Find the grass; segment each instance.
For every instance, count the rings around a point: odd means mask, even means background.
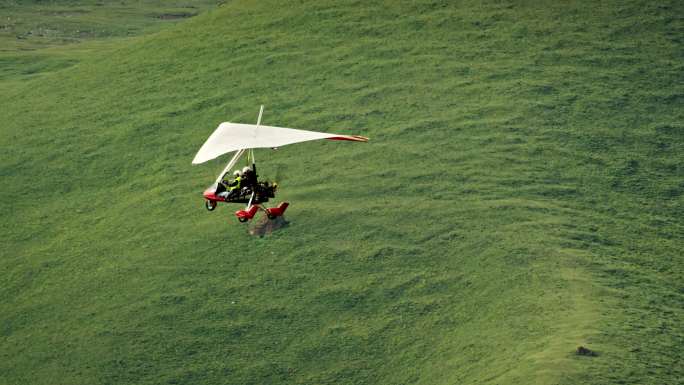
[[[129,0],[105,2],[98,0],[58,1],[22,1],[8,0],[0,4],[0,80],[7,81],[35,76],[74,65],[94,51],[105,52],[113,38],[122,38],[152,33],[168,25],[194,16],[216,5],[217,1],[197,0],[190,2],[149,0],[135,1]]]
[[[79,61],[32,77],[2,65],[0,104],[2,250],[0,270],[0,383],[152,383],[530,384],[621,383],[674,384],[683,376],[682,351],[683,149],[682,5],[678,2],[571,2],[554,5],[516,2],[406,3],[321,2],[283,5],[276,2],[235,1],[181,23],[121,40],[118,33],[84,53],[72,44],[38,51],[43,55]],[[189,164],[195,152],[220,121],[255,122],[259,104],[266,104],[264,124],[367,135],[371,143],[309,143],[256,153],[264,176],[274,176],[282,166],[287,176],[279,198],[290,201],[289,226],[265,238],[254,238],[230,215],[234,207],[205,212],[200,193],[222,167],[223,158],[198,167]],[[579,344],[599,352],[595,358],[574,355]]]

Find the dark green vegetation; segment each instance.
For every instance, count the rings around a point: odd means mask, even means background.
[[[235,1],[159,32],[108,43],[106,50],[92,50],[74,66],[31,78],[0,66],[0,143],[1,147],[0,382],[43,384],[219,384],[313,383],[370,384],[675,384],[684,376],[683,286],[684,212],[684,8],[681,1],[573,2],[561,5],[505,2],[420,3],[312,2],[284,5],[279,2]],[[194,167],[189,162],[219,121],[255,122],[259,104],[266,104],[265,124],[368,135],[371,143],[311,143],[256,153],[264,175],[274,175],[280,164],[287,169],[281,197],[290,201],[289,226],[265,238],[250,237],[225,206],[207,214],[200,193],[214,178],[225,159]],[[579,344],[599,352],[595,358],[574,355]],[[69,59],[69,47],[58,52]]]
[[[23,79],[37,74],[61,69],[75,64],[95,49],[101,51],[108,47],[112,37],[127,37],[155,31],[171,22],[183,20],[194,16],[216,4],[217,0],[194,0],[189,2],[180,0],[121,0],[115,1],[93,0],[51,1],[1,0],[0,5],[0,81],[18,78]],[[72,45],[67,52],[59,48],[66,45]],[[117,47],[121,46],[121,42],[115,41]],[[81,45],[74,47],[75,42]]]

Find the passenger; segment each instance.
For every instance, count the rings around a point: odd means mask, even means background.
[[[242,169],[242,171],[243,187],[247,187],[251,188],[254,183],[255,183],[253,170],[250,167],[246,166]]]

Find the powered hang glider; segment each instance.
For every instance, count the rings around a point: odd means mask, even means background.
[[[264,110],[262,104],[256,125],[225,122],[221,123],[199,150],[192,162],[198,164],[214,159],[226,153],[236,152],[212,185],[204,191],[205,205],[208,211],[213,211],[219,202],[234,203],[247,203],[247,208],[234,212],[240,222],[246,222],[254,217],[259,210],[264,211],[269,219],[274,219],[283,215],[290,203],[284,201],[275,207],[266,208],[264,204],[268,202],[270,198],[274,198],[278,185],[268,181],[259,181],[254,154],[254,149],[261,148],[274,148],[296,143],[321,139],[367,142],[368,138],[356,135],[343,135],[261,125],[261,118]],[[230,171],[246,153],[247,163],[252,165],[244,167],[241,172],[236,170],[231,181]]]

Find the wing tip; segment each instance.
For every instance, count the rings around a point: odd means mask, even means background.
[[[368,142],[369,138],[364,136],[358,135],[340,135],[332,137],[326,139],[333,140],[342,140],[351,141],[364,142]]]

